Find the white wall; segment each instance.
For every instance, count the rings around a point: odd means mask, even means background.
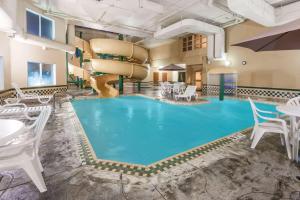
[[[49,49],[43,50],[40,47],[27,44],[12,40],[10,44],[11,54],[11,81],[17,83],[21,87],[27,87],[27,73],[28,75],[27,66],[27,62],[29,61],[33,62],[37,62],[49,64],[56,64],[56,85],[66,85],[66,73],[65,56],[65,52],[61,51]]]
[[[0,51],[0,56],[2,57],[3,61],[4,75],[5,73],[4,80],[4,89],[6,89],[10,88],[11,77],[10,60],[10,40],[7,36],[6,33],[0,32],[0,42],[1,46]]]
[[[11,88],[11,82],[16,82],[21,87],[27,87],[27,62],[31,61],[49,64],[56,64],[56,85],[66,85],[66,75],[65,52],[59,50],[49,49],[43,50],[41,47],[26,43],[18,41],[14,39],[9,38],[6,33],[0,31],[0,42],[1,46],[0,51],[0,56],[3,57],[5,78],[4,76],[4,88],[7,89]],[[17,3],[15,8],[16,12],[12,18],[16,22],[17,30],[17,34],[22,35],[26,33],[26,10],[27,8],[35,12],[39,13],[43,15],[42,10],[34,6],[26,0],[16,0]],[[66,21],[58,18],[45,16],[54,20],[55,28],[55,37],[54,42],[65,43]]]
[[[0,56],[0,91],[3,90],[4,90],[4,76],[5,78],[4,69],[4,65],[3,58],[4,57]]]

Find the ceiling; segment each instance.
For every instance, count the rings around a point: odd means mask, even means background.
[[[153,39],[153,34],[158,30],[179,21],[183,19],[196,19],[216,26],[225,27],[241,22],[243,18],[228,9],[226,0],[33,0],[36,5],[45,10],[46,14],[58,16],[68,19],[69,22],[79,26],[134,36],[149,44],[153,44],[163,42]],[[292,2],[292,0],[264,0],[275,7],[287,4]]]
[[[151,36],[159,27],[163,27],[171,24],[183,19],[189,18],[201,20],[216,25],[221,26],[232,21],[237,17],[224,6],[224,0],[216,0],[214,5],[209,5],[210,0],[99,0],[34,0],[38,6],[42,8],[50,14],[54,14],[64,16],[64,17],[69,16],[73,22],[79,25],[85,25],[89,26],[93,23],[99,24],[102,29],[114,30],[116,32],[123,28],[134,30],[141,33],[136,36]]]
[[[296,2],[300,1],[298,0],[265,0],[266,2],[270,4],[274,7],[276,8],[279,7],[283,6]]]

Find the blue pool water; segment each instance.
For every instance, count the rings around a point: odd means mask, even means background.
[[[202,145],[220,138],[253,126],[253,119],[250,104],[246,101],[227,99],[221,102],[213,98],[209,98],[210,103],[199,105],[188,106],[180,105],[174,105],[142,97],[134,96],[128,96],[119,98],[103,99],[73,100],[72,103],[89,140],[97,157],[102,159],[139,164],[147,165],[198,146]],[[275,106],[266,104],[257,104],[258,107],[265,110],[271,110],[275,111]]]

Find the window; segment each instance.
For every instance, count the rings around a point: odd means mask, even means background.
[[[38,14],[29,10],[26,11],[27,29],[27,33],[28,33],[41,37],[53,40],[54,38],[54,21],[48,18]]]
[[[28,62],[28,86],[38,86],[55,85],[56,83],[56,72],[55,65],[53,64],[48,64],[32,62]]]
[[[205,36],[198,34],[194,34],[183,38],[183,45],[182,52],[191,51],[198,48],[206,48],[207,46],[207,38]]]

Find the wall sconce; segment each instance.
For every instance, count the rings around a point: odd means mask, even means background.
[[[247,63],[247,61],[242,61],[242,65],[246,65]]]
[[[225,66],[227,66],[227,67],[231,65],[231,62],[229,60],[225,60]]]

